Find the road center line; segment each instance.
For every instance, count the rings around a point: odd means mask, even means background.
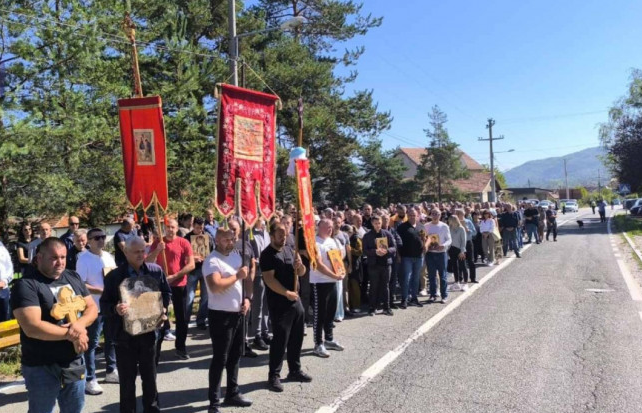
[[[509,258],[505,258],[501,264],[496,267],[478,282],[460,295],[422,325],[403,342],[393,350],[387,353],[362,373],[356,381],[354,382],[345,390],[330,405],[322,406],[315,413],[335,413],[341,406],[355,395],[368,384],[407,349],[410,345],[433,328],[442,320],[456,309],[468,298],[476,291],[503,269],[512,263],[516,258],[513,257]],[[532,244],[522,247],[522,252],[528,249]]]

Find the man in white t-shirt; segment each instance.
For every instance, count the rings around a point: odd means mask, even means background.
[[[215,239],[215,250],[204,260],[202,270],[206,283],[208,295],[208,310],[209,330],[212,343],[213,355],[209,370],[209,387],[208,392],[209,404],[208,413],[219,413],[221,405],[220,392],[222,373],[226,368],[227,378],[226,395],[224,401],[226,405],[244,407],[249,407],[253,403],[241,394],[238,387],[238,374],[239,362],[244,341],[242,323],[250,308],[252,293],[252,279],[248,277],[249,271],[248,267],[244,264],[240,254],[234,250],[235,238],[234,232],[228,228],[220,227],[217,231]],[[243,287],[241,283],[245,283],[245,297],[243,297]]]
[[[96,303],[99,303],[104,287],[104,278],[107,273],[117,266],[111,254],[103,250],[105,245],[106,235],[101,228],[95,228],[87,231],[87,249],[78,255],[76,266],[76,270]],[[95,353],[104,323],[103,316],[99,313],[93,324],[87,328],[89,343],[88,349],[84,354],[87,372],[85,393],[93,395],[101,394],[103,390],[97,382],[95,360]],[[106,383],[119,383],[119,378],[116,366],[115,350],[110,335],[106,334],[104,350],[106,365]]]
[[[448,257],[447,252],[452,242],[450,231],[448,225],[440,221],[441,213],[439,209],[433,209],[430,213],[431,221],[425,227],[428,237],[426,243],[426,262],[429,277],[430,301],[435,301],[436,297],[437,283],[436,278],[438,272],[440,279],[440,287],[441,303],[447,303],[447,274],[446,270]],[[438,238],[430,237],[435,234]]]
[[[345,276],[345,268],[341,274],[335,271],[329,257],[329,251],[338,249],[340,257],[337,264],[343,265],[340,244],[332,236],[333,225],[330,219],[323,219],[319,221],[316,240],[319,255],[316,260],[317,264],[316,269],[310,271],[310,281],[313,299],[314,318],[313,322],[315,347],[313,351],[315,355],[325,358],[329,357],[328,349],[340,351],[344,349],[333,337],[333,323],[338,301],[336,283],[342,281]],[[325,334],[325,341],[322,340]]]

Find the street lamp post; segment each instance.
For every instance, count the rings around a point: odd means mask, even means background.
[[[236,35],[236,21],[235,0],[228,0],[229,39],[230,39],[229,51],[230,61],[230,70],[232,74],[233,85],[238,87],[238,55],[239,39],[245,37],[277,30],[289,31],[301,26],[305,22],[305,18],[302,16],[296,16],[284,22],[278,26],[248,32]]]

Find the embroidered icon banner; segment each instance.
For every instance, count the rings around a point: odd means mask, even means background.
[[[144,210],[148,209],[156,199],[163,210],[167,210],[168,198],[165,135],[162,108],[162,102],[160,96],[124,99],[118,100],[118,106],[127,198],[133,207],[141,206]]]
[[[300,219],[307,251],[310,259],[310,264],[311,268],[316,268],[317,247],[316,246],[316,228],[314,218],[314,210],[312,200],[312,194],[311,179],[309,171],[309,159],[295,159],[295,166],[297,181]]]
[[[260,215],[269,220],[275,210],[276,151],[275,146],[276,111],[277,96],[219,83],[216,95],[219,99],[218,138],[217,143],[216,190],[215,203],[218,210],[226,218],[235,212],[237,198],[239,203],[240,215],[247,225],[253,226]]]

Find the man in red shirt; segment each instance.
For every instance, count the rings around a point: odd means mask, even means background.
[[[178,236],[178,221],[171,219],[166,227],[164,241],[155,240],[151,246],[150,253],[146,258],[146,262],[155,262],[165,270],[172,292],[172,299],[176,321],[176,331],[175,352],[177,357],[182,360],[188,360],[189,356],[186,350],[186,341],[189,317],[186,313],[187,293],[187,275],[196,268],[191,244],[185,239]],[[160,355],[161,335],[158,346],[158,353]],[[164,250],[166,259],[162,256]]]

